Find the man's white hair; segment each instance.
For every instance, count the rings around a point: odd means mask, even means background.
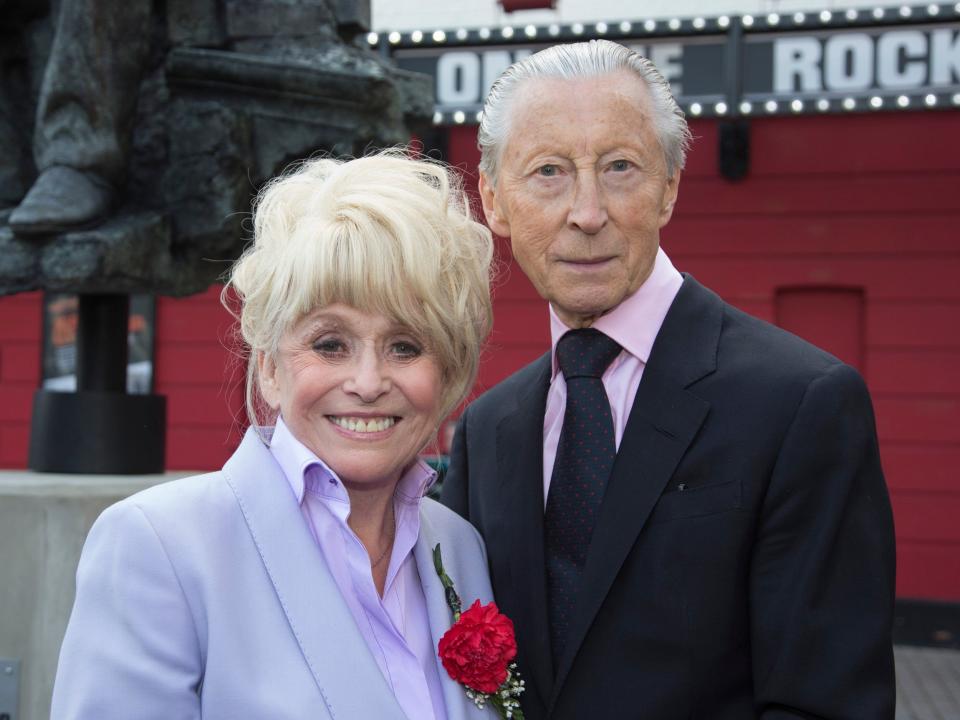
[[[692,137],[684,116],[673,97],[668,83],[648,59],[622,45],[606,40],[591,40],[586,42],[554,46],[541,51],[511,65],[493,85],[486,99],[478,132],[478,143],[481,154],[480,169],[492,183],[496,184],[502,151],[510,131],[511,108],[518,89],[527,81],[542,78],[570,79],[606,75],[625,70],[635,73],[646,85],[652,102],[655,130],[664,155],[669,176],[683,169],[687,151]]]

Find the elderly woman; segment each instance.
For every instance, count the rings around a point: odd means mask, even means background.
[[[430,554],[440,544],[445,567],[465,604],[492,599],[482,541],[466,522],[424,496],[435,475],[417,456],[473,384],[480,347],[491,325],[489,276],[492,248],[489,230],[473,221],[454,180],[442,166],[390,152],[347,162],[312,160],[268,185],[255,205],[254,242],[235,265],[228,285],[240,299],[239,324],[249,350],[247,400],[253,426],[221,471],[157,486],[110,507],[91,529],[78,570],[76,600],[61,653],[53,700],[52,718],[245,718],[268,719],[464,719],[483,715],[438,663],[437,642],[451,624],[451,615]]]

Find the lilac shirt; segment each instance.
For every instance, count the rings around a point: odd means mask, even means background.
[[[366,549],[347,523],[350,512],[349,496],[336,474],[293,436],[279,417],[270,442],[270,450],[287,479],[304,517],[328,564],[334,579],[354,618],[362,636],[405,714],[413,720],[446,720],[446,712],[421,582],[412,550],[418,538],[420,522],[419,509],[424,492],[435,478],[435,473],[423,461],[417,461],[400,479],[395,494],[396,533],[382,599],[377,593]],[[318,598],[317,611],[323,612],[322,598]]]
[[[611,311],[597,319],[592,326],[618,342],[623,349],[604,374],[602,380],[611,406],[615,435],[615,442],[618,449],[650,351],[666,315],[682,284],[682,278],[662,249],[659,249],[650,275],[636,292]],[[544,422],[543,476],[545,505],[547,499],[561,431],[566,401],[566,383],[556,361],[556,344],[569,329],[550,306],[552,378],[547,398]]]

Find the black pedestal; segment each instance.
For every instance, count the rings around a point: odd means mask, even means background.
[[[164,472],[166,403],[164,397],[153,395],[132,395],[125,393],[128,351],[128,297],[120,294],[83,294],[79,296],[77,342],[77,392],[36,391],[34,399],[28,465],[30,469],[41,472],[99,474],[150,474]]]
[[[37,472],[98,474],[139,474],[160,473],[164,471],[165,424],[166,406],[165,397],[156,395],[131,395],[113,392],[57,392],[38,390],[34,397],[28,467]]]

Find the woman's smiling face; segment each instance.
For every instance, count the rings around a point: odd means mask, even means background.
[[[331,468],[348,488],[392,485],[435,433],[439,422],[442,372],[434,356],[415,333],[382,314],[365,312],[343,304],[333,304],[306,315],[283,334],[276,357],[261,355],[257,361],[261,394],[272,409],[279,411],[292,434]]]

